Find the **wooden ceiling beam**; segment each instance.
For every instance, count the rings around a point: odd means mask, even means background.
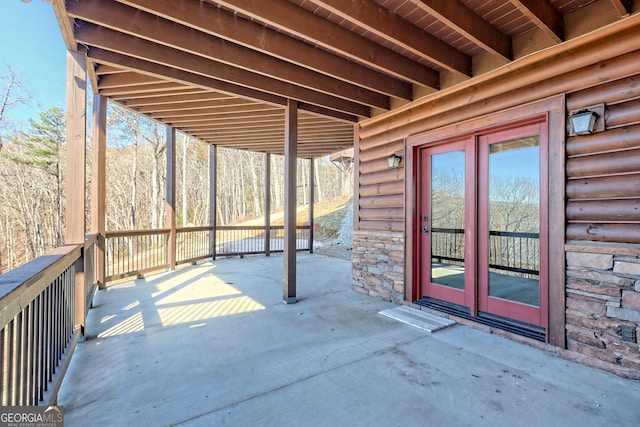
[[[192,90],[199,92],[197,88],[207,90],[213,90],[250,99],[256,99],[277,105],[284,105],[285,98],[259,91],[247,88],[239,87],[229,83],[205,76],[184,71],[173,67],[160,64],[115,52],[95,47],[89,50],[88,55],[93,61],[106,64],[113,64],[126,67],[144,74],[160,77],[183,84],[197,86]],[[184,92],[189,91],[186,88]]]
[[[144,61],[164,67],[192,74],[196,74],[211,80],[216,80],[227,85],[227,93],[246,94],[248,89],[256,93],[255,99],[261,100],[259,93],[264,91],[276,96],[289,98],[335,110],[364,117],[370,116],[370,108],[365,105],[309,89],[257,74],[185,52],[157,44],[89,23],[84,23],[76,27],[76,39],[86,45]],[[165,70],[160,76],[175,74]]]
[[[210,131],[212,132],[238,129],[239,126],[245,129],[260,129],[273,126],[284,127],[283,117],[274,117],[268,119],[264,118],[260,118],[260,120],[253,120],[239,119],[216,123],[187,127],[182,128],[186,131],[194,131],[203,132]],[[341,130],[345,130],[345,124],[334,122],[329,122],[320,124],[314,123],[305,123],[299,121],[299,127],[302,128],[326,131]],[[352,126],[346,125],[349,126],[348,130],[353,132]]]
[[[108,74],[125,73],[130,72],[128,70],[111,66],[103,65],[99,64],[95,69],[95,74],[99,76]]]
[[[217,126],[226,125],[233,125],[249,123],[267,123],[275,121],[282,122],[284,119],[281,111],[274,111],[266,113],[263,112],[250,114],[222,115],[218,117],[207,120],[202,120],[201,123],[191,123],[184,128],[196,129],[213,128],[214,130]]]
[[[213,101],[238,99],[232,96],[213,92],[200,91],[202,92],[183,95],[163,96],[140,98],[136,98],[126,102],[126,106],[131,107],[153,106],[157,105],[162,106],[168,106],[174,104],[183,104]]]
[[[185,94],[190,94],[207,93],[207,90],[203,89],[199,87],[192,87],[184,86],[179,89],[172,91],[165,91],[146,93],[133,93],[125,95],[113,96],[109,97],[111,101],[115,101],[121,104],[125,107],[129,106],[124,102],[129,102],[138,99],[147,99],[161,97],[166,97],[179,96]]]
[[[411,84],[341,57],[334,55],[329,52],[288,36],[282,33],[265,27],[255,22],[239,18],[220,8],[210,7],[188,0],[120,0],[120,2],[171,20],[205,33],[213,35],[315,71],[386,95],[408,100],[412,100],[412,89]]]
[[[113,37],[119,32],[186,53],[196,55],[244,71],[262,79],[257,81],[269,87],[276,87],[277,82],[283,82],[325,94],[377,108],[390,109],[390,100],[388,96],[299,66],[224,40],[165,19],[118,3],[110,3],[99,0],[86,0],[82,2],[71,2],[68,7],[70,15],[83,20],[114,31]]]
[[[176,125],[175,126],[196,128],[197,127],[214,126],[217,124],[238,120],[255,121],[259,121],[266,117],[268,116],[258,113],[248,113],[244,114],[240,113],[233,114],[234,113],[226,115],[219,115],[215,117],[203,118],[192,120],[177,119],[172,122]],[[274,112],[268,112],[273,116]]]
[[[99,89],[99,93],[104,96],[110,97],[117,96],[126,96],[130,94],[140,94],[159,93],[167,91],[173,91],[180,88],[179,84],[172,82],[163,82],[165,83],[146,84],[142,84],[135,86],[122,86],[103,89]]]
[[[225,147],[229,147],[233,148],[237,146],[245,147],[251,144],[261,144],[265,145],[270,144],[275,145],[280,144],[284,144],[284,135],[285,134],[265,137],[254,137],[248,138],[240,136],[238,137],[230,137],[226,136],[221,138],[201,136],[195,134],[191,136],[201,139],[210,143]],[[308,140],[303,143],[299,140],[299,145],[309,145],[314,144],[328,146],[326,147],[340,146],[344,149],[349,148],[352,144],[354,140],[346,138],[341,141],[332,140],[322,144],[316,140]]]
[[[99,89],[105,89],[121,87],[128,87],[140,85],[167,84],[166,80],[162,80],[154,77],[131,72],[119,73],[101,76],[98,80],[98,85]]]
[[[361,27],[419,56],[424,59],[448,70],[466,76],[471,76],[472,65],[470,57],[459,51],[397,15],[372,0],[347,1],[341,0],[312,0],[313,3],[324,8],[345,20]]]
[[[249,111],[253,106],[260,105],[266,105],[239,98],[228,98],[230,99],[200,101],[184,103],[177,103],[153,105],[149,105],[135,108],[136,111],[143,114],[157,114],[179,112],[185,112],[186,114],[197,113],[201,113],[207,110],[212,110],[225,107],[228,108],[232,107],[239,111],[244,109],[246,107]]]
[[[434,0],[408,0],[413,4],[431,15],[480,47],[486,51],[490,52],[508,60],[512,60],[512,47],[510,38],[505,35],[461,2]]]
[[[92,48],[88,53],[88,57],[95,62],[128,68],[142,73],[164,78],[174,81],[195,86],[190,88],[186,88],[176,93],[176,95],[190,92],[197,93],[207,93],[212,90],[253,100],[260,100],[270,104],[282,106],[285,102],[285,98],[248,88],[240,87],[208,77],[183,71],[170,67],[135,58],[98,48]],[[325,117],[330,117],[347,122],[358,122],[358,116],[314,105],[301,104],[305,111]],[[137,96],[154,96],[151,94],[141,94]]]
[[[192,119],[196,120],[201,119],[212,118],[220,115],[229,114],[244,114],[248,112],[265,111],[265,110],[270,111],[273,107],[267,104],[254,103],[253,105],[239,106],[232,105],[210,108],[199,110],[192,110],[170,111],[154,113],[156,112],[145,112],[144,114],[152,118],[160,120],[179,120],[183,118],[186,120]]]
[[[204,137],[219,137],[223,138],[230,137],[266,137],[284,135],[284,128],[279,126],[278,127],[272,126],[259,129],[246,129],[240,128],[229,130],[213,131],[201,131],[197,132],[198,135]],[[353,130],[342,131],[326,132],[298,129],[298,133],[299,137],[305,136],[308,137],[313,137],[322,140],[333,140],[336,138],[353,138]]]
[[[561,43],[564,38],[564,18],[553,6],[548,0],[509,0],[514,6],[556,43]]]
[[[315,15],[286,0],[271,0],[267,1],[245,0],[218,0],[211,2],[224,6],[304,40],[313,45],[318,45],[331,52],[335,52],[367,66],[384,72],[401,79],[425,86],[435,88],[439,88],[439,73],[392,50],[378,44],[349,30]]]

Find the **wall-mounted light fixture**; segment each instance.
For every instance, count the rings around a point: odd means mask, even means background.
[[[399,168],[402,158],[402,157],[401,153],[393,153],[387,157],[388,165],[389,168],[391,169],[395,168]]]
[[[570,118],[574,134],[579,135],[585,135],[593,133],[595,126],[596,120],[599,116],[596,112],[585,109],[577,111],[571,115]]]

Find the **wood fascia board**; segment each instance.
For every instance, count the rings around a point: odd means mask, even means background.
[[[209,7],[186,0],[120,0],[121,3],[146,11],[197,30],[232,42],[263,53],[336,78],[386,95],[404,99],[412,99],[412,89],[411,84],[360,64],[335,55],[325,50],[313,46],[251,21],[238,18],[219,8]]]
[[[66,8],[66,0],[51,0],[52,6],[60,28],[67,50],[72,51],[77,51],[77,44],[74,37],[73,28],[73,19],[68,16]]]
[[[199,56],[273,80],[280,81],[311,90],[373,107],[390,109],[390,100],[388,96],[302,67],[234,43],[229,43],[222,39],[128,6],[116,3],[108,3],[98,0],[89,0],[81,2],[69,3],[69,14],[74,17],[133,37],[139,38],[183,52]],[[92,28],[88,24],[83,24],[81,28]]]
[[[94,94],[98,94],[98,88],[99,84],[98,81],[99,77],[96,72],[97,64],[87,58],[87,77],[90,83],[92,92]]]
[[[368,106],[331,95],[295,85],[215,61],[124,34],[88,23],[86,23],[76,28],[76,39],[86,45],[156,64],[161,66],[199,75],[227,83],[229,88],[244,88],[287,98],[300,100],[307,103],[319,105],[331,109],[365,117],[370,116],[370,110]]]
[[[613,6],[616,10],[619,16],[620,17],[624,17],[630,15],[632,11],[632,1],[630,0],[610,0]]]
[[[564,18],[553,6],[548,0],[509,0],[514,6],[547,35],[556,43],[561,43],[564,38]]]
[[[478,15],[472,10],[460,2],[433,0],[410,0],[411,3],[433,16],[446,25],[485,50],[508,60],[512,60],[511,44],[511,40],[488,22]]]
[[[356,25],[403,48],[424,59],[448,70],[469,77],[471,73],[471,58],[416,26],[371,0],[362,0],[355,2],[340,0],[313,0],[312,2],[347,21]]]
[[[607,51],[597,48],[592,49],[588,58],[580,58],[575,52],[613,37],[619,37],[623,39],[632,39],[637,36],[637,32],[640,28],[640,14],[635,14],[622,20],[587,34],[526,56],[487,73],[441,91],[431,94],[391,111],[360,122],[360,133],[362,138],[373,133],[379,133],[375,129],[384,129],[389,130],[394,127],[389,121],[402,116],[415,116],[417,110],[436,104],[443,104],[457,98],[461,98],[459,102],[451,103],[451,108],[468,104],[470,100],[464,99],[464,94],[472,88],[474,93],[473,98],[480,99],[480,88],[499,81],[509,81],[509,76],[529,71],[533,69],[542,69],[541,79],[552,78],[560,73],[588,66],[598,61],[597,56],[602,61],[630,52],[628,44],[613,43]],[[568,61],[554,61],[560,66],[551,68],[543,67],[543,63],[559,56],[567,57]],[[516,89],[519,83],[515,80],[512,84]]]
[[[236,11],[300,38],[312,44],[316,44],[332,52],[336,52],[353,60],[389,74],[397,78],[407,80],[417,84],[434,88],[439,87],[439,74],[435,71],[392,50],[381,46],[338,25],[321,18],[285,0],[256,1],[252,0],[226,0],[215,2]]]

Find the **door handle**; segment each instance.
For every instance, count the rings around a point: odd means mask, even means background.
[[[427,233],[428,235],[429,230],[429,226],[425,225],[422,229],[422,233],[426,235]]]

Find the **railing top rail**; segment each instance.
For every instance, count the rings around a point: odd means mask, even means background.
[[[171,230],[167,228],[161,229],[137,230],[120,230],[106,231],[104,235],[108,238],[119,237],[123,237],[142,236],[149,235],[166,234],[171,232]]]
[[[510,231],[490,230],[489,233],[493,236],[515,237],[528,238],[539,238],[539,233],[531,232],[514,232]],[[432,227],[431,231],[435,233],[460,234],[464,234],[465,230],[462,228],[446,228]]]
[[[176,228],[176,232],[191,232],[206,231],[210,231],[214,229],[214,227],[212,226],[191,226],[187,227],[180,227]]]
[[[0,276],[0,325],[4,325],[16,316],[24,306],[28,304],[80,257],[83,245],[66,245],[60,246],[44,255],[39,257]]]
[[[90,247],[95,243],[97,242],[98,238],[98,234],[96,233],[94,234],[88,234],[85,236],[85,240],[84,247],[86,249]]]
[[[265,225],[257,226],[253,226],[231,225],[225,226],[216,226],[215,228],[222,231],[237,230],[265,230]],[[284,225],[271,225],[269,230],[279,230],[284,229]],[[299,230],[310,229],[310,225],[298,225],[295,227]]]

